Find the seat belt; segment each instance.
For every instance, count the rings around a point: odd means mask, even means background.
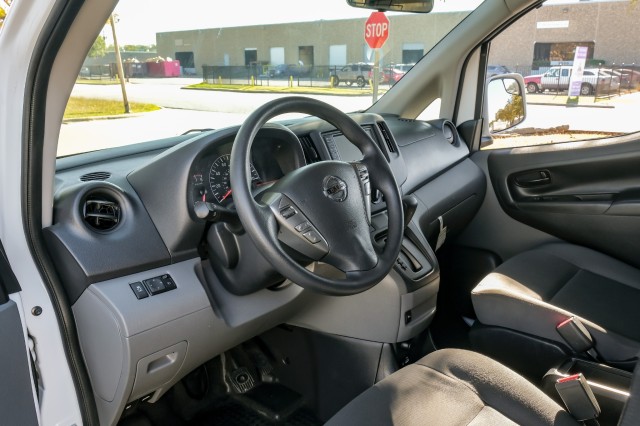
[[[602,362],[602,359],[594,348],[595,343],[590,333],[577,317],[573,316],[558,324],[556,327],[557,331],[570,348],[577,353],[586,353],[594,360],[598,362]]]
[[[578,317],[573,316],[556,325],[556,329],[567,345],[576,353],[586,353],[590,358],[596,362],[627,370],[632,370],[638,360],[638,356],[624,360],[614,360],[606,359],[599,354],[595,348],[595,342],[589,331],[581,322]]]
[[[17,279],[11,267],[7,258],[1,240],[0,243],[0,304],[6,303],[9,299],[9,294],[20,292],[21,288]]]
[[[555,385],[556,389],[570,414],[577,420],[592,425],[598,425],[596,418],[600,415],[601,411],[600,407],[590,387],[582,373],[558,379]]]

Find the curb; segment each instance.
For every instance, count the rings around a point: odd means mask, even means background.
[[[368,96],[372,96],[372,93],[353,94],[341,93],[320,93],[312,91],[304,91],[304,90],[293,92],[282,92],[262,90],[257,90],[247,91],[231,89],[219,88],[214,89],[202,88],[197,88],[185,86],[180,88],[183,90],[189,90],[212,91],[228,92],[241,93],[255,93],[266,94],[289,95],[295,95],[304,94],[309,95],[332,96],[342,96],[349,97]]]
[[[527,102],[527,105],[546,106],[554,106],[572,108],[598,108],[613,109],[616,107],[613,105],[572,105],[555,103],[535,102]]]
[[[63,119],[62,122],[64,124],[78,122],[96,121],[107,120],[111,120],[131,118],[138,117],[151,113],[159,111],[163,109],[161,106],[159,110],[145,112],[124,114],[103,116],[78,117]]]

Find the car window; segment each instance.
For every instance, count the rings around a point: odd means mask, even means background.
[[[184,0],[178,9],[172,0],[121,0],[113,14],[95,40],[86,41],[90,49],[78,73],[59,136],[58,157],[179,135],[192,129],[219,128],[241,124],[253,110],[273,98],[293,94],[318,97],[346,112],[365,110],[379,97],[385,95],[402,76],[382,72],[376,77],[371,72],[376,54],[365,42],[365,23],[372,10],[350,8],[344,0],[328,0],[321,3],[305,0],[282,0],[275,2],[248,0],[241,4],[252,13],[241,13],[235,3],[220,3],[207,0]],[[428,14],[387,13],[392,33],[379,52],[380,70],[392,64],[405,63],[406,58],[422,57],[469,14],[483,0],[467,0],[460,2],[436,0],[433,12]],[[378,92],[374,97],[373,80],[379,78]],[[115,48],[114,31],[119,44]],[[121,120],[105,120],[116,117]]]
[[[488,64],[501,64],[524,77],[526,93],[526,119],[515,127],[493,135],[493,142],[487,149],[545,144],[612,137],[640,131],[640,122],[629,118],[636,116],[640,102],[640,53],[636,47],[640,41],[640,36],[636,30],[640,17],[640,3],[633,1],[561,1],[547,1],[542,7],[534,9],[514,23],[491,41]],[[574,78],[577,69],[583,70],[581,81]],[[576,51],[584,56],[576,60]],[[568,91],[573,83],[573,92]]]
[[[12,2],[12,0],[0,0],[0,31],[2,31],[3,25],[6,18],[9,12],[10,6]]]

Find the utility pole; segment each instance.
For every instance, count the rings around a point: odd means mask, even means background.
[[[373,95],[372,99],[373,103],[377,102],[378,98],[379,85],[380,63],[380,49],[374,49],[374,59],[373,74],[373,78],[372,85]]]
[[[113,15],[111,15],[109,20],[112,30],[115,55],[117,71],[120,82],[123,97],[124,109],[125,114],[130,113],[130,109],[126,91],[124,75],[122,61],[119,49],[119,47],[116,35],[115,26]]]

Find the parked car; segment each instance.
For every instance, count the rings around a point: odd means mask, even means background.
[[[616,68],[611,71],[620,78],[620,84],[625,88],[634,88],[640,84],[640,70],[636,68],[637,69],[623,68]]]
[[[488,65],[487,68],[487,77],[492,77],[496,75],[506,74],[510,74],[512,72],[506,66],[502,65]]]
[[[382,76],[382,82],[388,84],[394,84],[398,82],[415,64],[393,64],[383,68]]]
[[[296,64],[280,64],[270,69],[269,72],[270,77],[279,78],[288,78],[291,76],[293,77],[304,76],[308,74],[311,68],[308,66]]]
[[[373,64],[369,63],[352,63],[339,68],[332,74],[334,86],[338,86],[340,83],[344,83],[348,86],[355,84],[359,87],[363,87],[368,84],[369,78],[373,68]]]
[[[524,81],[526,88],[527,92],[532,94],[537,93],[542,91],[542,87],[541,82],[543,74],[537,74],[524,77]]]

